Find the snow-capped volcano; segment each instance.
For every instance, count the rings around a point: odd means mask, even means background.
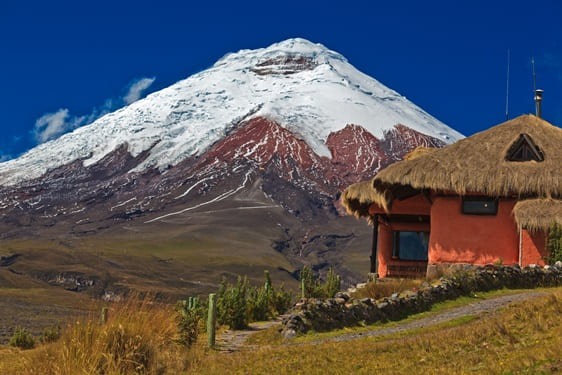
[[[183,297],[186,288],[200,288],[200,283],[190,281],[193,275],[247,273],[263,276],[264,265],[273,269],[282,277],[288,277],[304,263],[322,271],[333,265],[346,282],[361,281],[361,263],[346,262],[345,252],[360,254],[369,247],[371,231],[362,224],[342,215],[338,194],[350,184],[372,176],[383,167],[400,159],[416,146],[440,147],[462,136],[382,84],[355,69],[345,58],[321,45],[293,38],[264,49],[242,51],[224,56],[214,66],[50,142],[38,146],[17,159],[0,164],[0,246],[20,246],[10,272],[78,290],[89,288],[100,296],[113,294],[116,288],[128,288],[133,279],[150,286],[160,279],[164,288],[177,284]],[[36,238],[39,249],[28,248]],[[84,284],[75,280],[91,280]]]
[[[330,135],[341,130],[349,124],[359,125],[378,139],[399,124],[449,144],[463,136],[442,123],[394,91],[354,68],[344,57],[320,44],[315,44],[303,39],[290,39],[262,49],[244,50],[226,55],[209,68],[117,111],[106,115],[92,123],[54,140],[38,146],[16,159],[0,164],[0,184],[5,186],[40,177],[48,171],[78,160],[86,167],[93,165],[124,144],[133,158],[147,151],[146,157],[129,172],[141,172],[153,167],[161,171],[176,165],[189,157],[203,155],[211,146],[231,133],[238,124],[257,118],[270,119],[304,141],[317,156],[330,158],[334,156],[327,142]]]

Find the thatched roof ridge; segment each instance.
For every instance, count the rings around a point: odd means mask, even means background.
[[[491,196],[504,196],[515,194],[521,196],[562,197],[562,130],[533,115],[523,115],[437,150],[420,155],[415,158],[394,163],[377,174],[372,182],[375,189],[379,192],[392,191],[395,186],[410,186],[416,189],[452,191],[462,195],[471,192],[476,192]],[[518,162],[506,160],[507,150],[519,139],[522,134],[526,134],[544,154],[544,161],[539,162],[533,161]]]
[[[562,225],[562,201],[557,199],[529,199],[518,202],[513,209],[513,213],[518,226],[531,231],[546,230],[554,223]]]

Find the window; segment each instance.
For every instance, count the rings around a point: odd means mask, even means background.
[[[469,215],[496,215],[498,208],[498,200],[489,198],[464,198],[462,202],[462,213]]]
[[[521,162],[528,161],[535,161],[540,162],[544,160],[544,156],[538,147],[533,141],[527,134],[521,134],[517,140],[512,144],[508,151],[506,155],[506,160],[511,161]]]
[[[393,257],[402,260],[408,260],[427,261],[428,255],[429,232],[401,231],[393,231]]]

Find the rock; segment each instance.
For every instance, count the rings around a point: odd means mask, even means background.
[[[298,334],[297,333],[294,329],[286,329],[282,331],[282,335],[285,339],[289,339],[294,337]]]
[[[343,300],[347,301],[351,298],[349,294],[347,293],[341,292],[339,292],[335,294],[335,298],[338,299],[336,298],[345,299]]]

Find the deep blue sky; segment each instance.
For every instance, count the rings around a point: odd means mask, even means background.
[[[227,52],[248,48],[260,48],[291,37],[301,37],[321,43],[345,56],[355,67],[400,93],[448,125],[469,136],[505,119],[506,66],[507,50],[511,49],[510,102],[510,117],[533,112],[531,56],[535,56],[538,86],[545,90],[543,117],[558,126],[562,126],[562,2],[553,0],[532,1],[402,1],[334,2],[280,1],[270,2],[218,1],[197,3],[188,1],[100,1],[17,1],[0,3],[0,69],[2,80],[0,95],[0,158],[14,157],[36,144],[33,134],[35,122],[45,114],[68,108],[69,116],[86,116],[95,111],[100,112],[108,99],[112,99],[111,109],[118,107],[131,84],[142,77],[154,77],[155,81],[144,93],[160,89],[210,66]]]

